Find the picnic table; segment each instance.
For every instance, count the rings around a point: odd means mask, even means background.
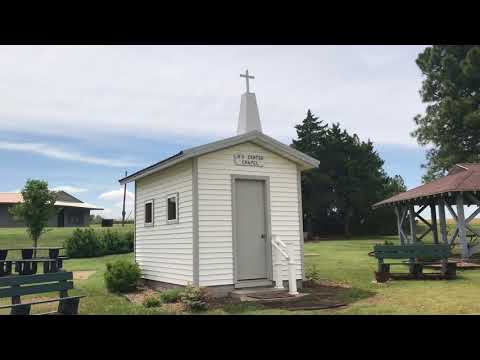
[[[390,272],[391,265],[409,265],[409,270],[410,278],[415,279],[424,279],[427,277],[423,273],[423,268],[425,264],[434,263],[440,260],[442,264],[441,277],[447,279],[451,279],[455,277],[456,273],[456,263],[449,262],[448,258],[451,254],[450,246],[443,244],[422,245],[418,244],[396,245],[385,245],[375,244],[373,254],[378,259],[378,271],[375,272],[377,282],[385,282],[393,276]],[[397,263],[385,263],[386,258],[395,260],[408,259],[407,263],[403,262]]]
[[[10,275],[14,264],[14,271],[17,272],[21,275],[32,275],[37,273],[38,264],[43,264],[44,273],[56,272],[63,268],[63,260],[68,258],[64,256],[59,256],[60,252],[63,247],[24,247],[20,248],[6,248],[0,249],[0,276]],[[9,251],[21,251],[21,259],[10,260],[6,260]],[[48,250],[48,257],[34,257],[35,250]]]
[[[4,260],[7,256],[9,251],[21,251],[22,257],[22,259],[31,259],[33,258],[34,250],[48,250],[49,256],[49,258],[58,258],[61,249],[64,249],[64,247],[24,247],[20,248],[4,248],[0,249],[0,260]]]

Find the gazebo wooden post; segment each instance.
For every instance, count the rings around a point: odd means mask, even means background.
[[[468,243],[466,237],[466,226],[464,212],[464,204],[463,193],[458,192],[456,196],[457,215],[458,221],[457,219],[457,223],[459,234],[460,242],[462,245],[462,258],[465,259],[469,257]]]
[[[437,244],[439,243],[438,238],[437,216],[436,213],[436,206],[434,202],[433,201],[430,205],[431,219],[431,226],[433,238],[434,243]]]
[[[415,205],[411,204],[409,206],[409,210],[410,230],[410,242],[411,244],[415,244],[416,242],[416,230],[415,215],[414,206]]]
[[[443,197],[439,199],[439,213],[440,229],[441,233],[442,241],[444,244],[448,244],[447,231],[446,221],[445,210],[445,201]]]
[[[397,219],[397,225],[398,233],[401,244],[401,245],[405,245],[405,240],[403,235],[402,226],[402,220],[401,218],[402,214],[402,210],[400,206],[399,205],[395,205],[395,212]]]

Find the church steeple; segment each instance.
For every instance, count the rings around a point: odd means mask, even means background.
[[[238,135],[246,133],[254,130],[262,132],[261,122],[260,121],[258,107],[256,99],[255,93],[251,93],[249,89],[249,79],[254,79],[254,76],[250,76],[247,69],[245,74],[240,74],[240,77],[244,77],[246,80],[246,91],[241,97],[240,111],[237,132]]]

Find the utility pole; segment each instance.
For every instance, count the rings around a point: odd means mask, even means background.
[[[125,211],[126,194],[126,189],[127,185],[125,182],[124,187],[123,202],[122,219],[122,228],[124,225],[125,221],[126,209]],[[125,171],[125,178],[127,175],[127,171]]]

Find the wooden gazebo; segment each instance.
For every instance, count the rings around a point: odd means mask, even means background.
[[[480,212],[480,163],[456,164],[450,171],[448,175],[431,182],[396,195],[373,205],[373,208],[386,207],[394,207],[397,217],[398,232],[401,244],[412,244],[424,238],[428,233],[432,231],[434,243],[439,243],[439,237],[438,224],[440,229],[441,241],[452,246],[458,240],[462,250],[461,252],[462,258],[467,258],[480,251],[480,244],[476,244],[474,238],[480,238],[480,233],[469,224]],[[447,209],[456,223],[455,232],[449,236],[447,232],[445,209]],[[415,223],[417,218],[429,228],[423,234],[417,235]],[[474,212],[465,219],[464,206],[477,206]],[[428,207],[431,213],[431,222],[427,221],[421,214]],[[468,234],[472,235],[472,241],[467,239]],[[414,206],[421,207],[416,212]],[[456,212],[451,206],[456,205]],[[438,208],[438,222],[437,221],[437,206]]]

